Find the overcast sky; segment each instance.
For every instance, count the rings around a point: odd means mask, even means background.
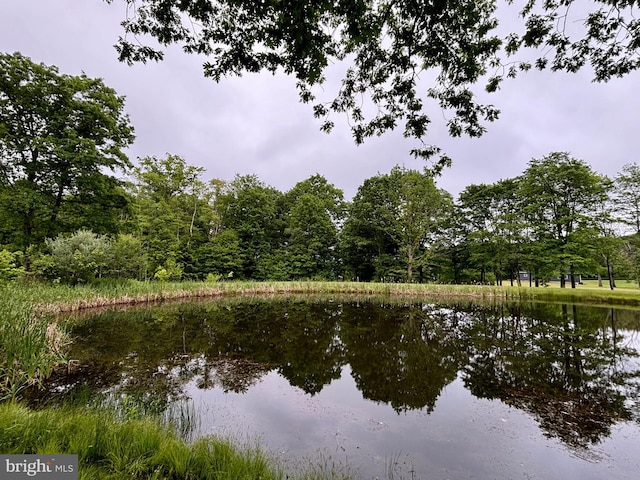
[[[218,84],[202,76],[201,60],[171,48],[162,63],[130,66],[119,63],[113,46],[122,32],[120,23],[125,17],[124,2],[117,0],[110,6],[99,0],[0,0],[0,51],[11,53],[17,51],[37,62],[57,66],[62,73],[76,75],[85,72],[88,76],[101,78],[120,95],[126,96],[126,108],[136,132],[136,142],[127,150],[131,159],[153,155],[161,157],[168,153],[182,156],[190,164],[206,168],[206,178],[230,180],[237,174],[255,174],[266,183],[283,191],[316,173],[323,175],[350,199],[365,179],[379,173],[387,173],[396,164],[421,170],[425,161],[413,159],[407,152],[416,145],[395,133],[369,140],[363,145],[355,147],[347,127],[337,119],[337,127],[328,135],[319,131],[320,122],[312,117],[311,105],[299,104],[294,80],[285,76],[265,74],[226,79]],[[531,71],[515,80],[506,81],[499,92],[488,97],[502,112],[499,120],[488,125],[489,132],[479,139],[450,139],[440,122],[432,129],[428,141],[443,148],[454,160],[453,167],[445,170],[437,184],[455,196],[471,183],[489,183],[521,174],[531,158],[540,158],[553,151],[566,151],[590,164],[598,172],[614,177],[625,163],[640,162],[640,72],[602,84],[591,83],[588,70],[576,75]],[[435,111],[434,120],[442,119],[442,113]]]

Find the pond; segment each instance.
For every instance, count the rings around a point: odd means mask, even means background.
[[[75,371],[51,381],[45,398],[96,395],[118,400],[123,409],[147,408],[180,418],[187,438],[213,434],[243,442],[255,442],[269,451],[288,471],[309,468],[346,473],[356,478],[457,479],[617,479],[640,478],[640,311],[555,304],[451,304],[387,299],[290,297],[277,299],[243,298],[154,306],[123,311],[111,310],[73,320]]]

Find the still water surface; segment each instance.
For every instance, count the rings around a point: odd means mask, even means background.
[[[52,381],[50,393],[96,392],[161,411],[189,414],[189,438],[212,433],[269,448],[289,471],[310,466],[349,473],[358,478],[455,479],[640,479],[640,312],[568,305],[535,304],[521,305],[440,304],[352,298],[244,299],[157,306],[129,311],[109,311],[76,320],[73,334],[77,337],[71,356],[81,364],[74,374]]]

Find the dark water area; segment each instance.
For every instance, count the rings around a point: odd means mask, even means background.
[[[290,471],[306,466],[343,471],[357,478],[456,479],[640,479],[640,311],[555,304],[445,304],[395,301],[391,299],[312,298],[277,299],[225,299],[207,303],[184,303],[121,311],[107,311],[72,320],[74,371],[52,379],[46,392],[32,401],[102,396],[136,407],[188,418],[185,434],[189,438],[212,434],[263,446]]]

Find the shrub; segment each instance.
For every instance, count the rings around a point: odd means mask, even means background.
[[[0,281],[4,281],[13,280],[23,275],[24,273],[24,268],[18,265],[22,254],[21,252],[11,252],[5,249],[0,250]]]
[[[80,282],[87,282],[96,278],[109,263],[111,255],[109,240],[104,236],[95,234],[89,230],[82,229],[69,236],[60,235],[55,239],[47,239],[46,244],[50,252],[51,270],[47,275],[54,275],[65,282],[73,284]]]

